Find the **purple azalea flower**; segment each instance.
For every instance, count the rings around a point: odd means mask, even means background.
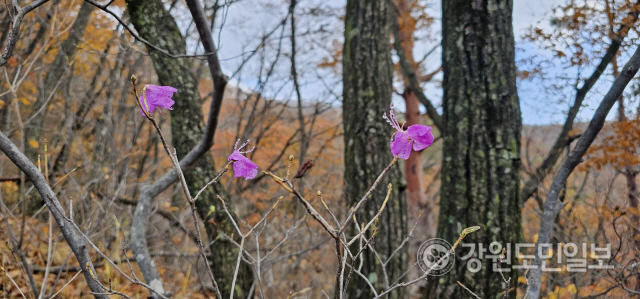
[[[234,178],[244,177],[246,180],[255,178],[258,172],[258,166],[249,159],[242,154],[251,153],[255,148],[255,147],[248,151],[239,151],[243,148],[249,143],[249,140],[243,144],[239,148],[238,145],[239,140],[237,140],[234,146],[234,150],[227,160],[230,161],[234,161],[233,165],[234,173]]]
[[[408,159],[411,153],[411,150],[418,151],[425,149],[433,143],[434,137],[431,132],[432,128],[430,126],[415,124],[408,127],[407,130],[403,130],[404,124],[400,125],[395,116],[393,110],[393,106],[391,103],[390,108],[389,117],[384,113],[383,118],[393,127],[397,130],[393,135],[390,142],[392,154],[402,159]]]
[[[143,89],[142,93],[139,97],[139,100],[142,106],[152,115],[155,109],[158,107],[167,109],[172,110],[172,106],[176,103],[171,98],[176,91],[177,93],[177,89],[170,86],[159,86],[147,84]],[[142,115],[145,116],[144,112],[140,111]]]

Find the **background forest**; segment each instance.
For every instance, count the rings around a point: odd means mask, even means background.
[[[626,298],[640,295],[640,216],[637,185],[640,168],[640,87],[636,74],[640,66],[638,0],[565,0],[561,1],[465,0],[203,0],[6,0],[0,4],[0,266],[1,298]],[[152,100],[152,85],[175,87],[172,109],[146,110],[146,97]],[[449,242],[445,251],[425,253],[423,244],[435,238]],[[402,140],[408,144],[406,158],[393,146]],[[257,164],[257,175],[242,172],[251,163]],[[432,128],[418,137],[408,128]],[[519,253],[515,244],[529,244]],[[425,148],[416,145],[432,137]]]

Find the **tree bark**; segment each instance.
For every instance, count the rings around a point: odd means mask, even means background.
[[[191,64],[186,58],[171,58],[155,50],[148,48],[161,85],[174,86],[178,91],[174,96],[175,102],[174,109],[171,113],[171,122],[172,142],[180,159],[199,143],[204,131],[204,126],[201,108],[202,102],[197,86],[197,79],[192,75]],[[214,183],[212,187],[204,191],[196,204],[199,215],[204,223],[210,245],[212,269],[223,297],[230,297],[232,281],[239,250],[227,236],[236,235],[232,225],[215,195],[224,191],[219,183]],[[141,37],[153,44],[174,54],[185,53],[185,41],[174,19],[164,7],[161,0],[126,0],[133,24]],[[198,191],[216,175],[212,157],[206,153],[192,168],[184,173],[192,193]],[[252,275],[248,265],[242,262],[233,297],[246,298],[252,282]],[[208,217],[211,205],[216,207],[215,212]]]
[[[404,176],[407,183],[408,217],[408,223],[419,222],[414,233],[425,238],[431,238],[435,236],[437,224],[432,214],[433,206],[428,200],[424,190],[423,177],[423,162],[422,151],[418,152],[413,152],[405,162],[404,169]],[[419,100],[415,92],[411,89],[411,84],[408,79],[404,76],[404,91],[402,95],[405,101],[405,128],[414,124],[420,124]],[[400,47],[396,47],[396,49],[402,49],[407,60],[411,65],[414,72],[417,66],[413,58],[413,52],[414,42],[413,35],[415,31],[415,26],[406,26],[394,32],[394,43],[400,43]],[[398,0],[396,4],[398,23],[405,22],[410,22],[412,2],[408,0]],[[420,243],[424,240],[414,240]],[[421,245],[418,243],[416,249]]]
[[[485,249],[493,242],[498,242],[506,247],[508,243],[514,244],[521,240],[521,218],[519,193],[521,116],[516,87],[516,76],[512,22],[512,0],[442,0],[443,20],[444,126],[443,164],[438,237],[451,242],[456,241],[462,229],[477,225],[482,229],[466,237],[465,243],[475,243],[476,259],[480,243]],[[481,259],[482,267],[478,273],[469,273],[466,261],[457,260],[449,274],[430,280],[429,293],[437,298],[462,298],[470,295],[455,282],[459,281],[482,298],[492,298],[504,290],[500,274],[493,270],[493,262],[485,256]],[[506,272],[505,277],[511,277],[512,287],[518,279],[516,271]],[[515,297],[515,292],[510,292],[509,297]],[[512,261],[516,261],[511,249]],[[503,263],[502,268],[511,268]]]
[[[348,205],[353,205],[368,189],[392,158],[390,151],[389,138],[392,133],[391,128],[382,117],[383,113],[388,113],[392,90],[392,62],[390,57],[391,7],[389,1],[348,0],[346,9],[343,66],[343,113],[345,152],[345,194]],[[383,261],[387,260],[404,239],[407,232],[406,221],[406,203],[403,195],[399,167],[394,166],[380,185],[393,184],[393,192],[378,225],[379,230],[373,244]],[[386,278],[374,253],[366,249],[361,256],[363,264],[362,272],[379,291],[397,278],[408,266],[407,248],[403,247],[392,258],[386,266]],[[373,218],[385,198],[387,188],[377,188],[369,201],[356,215],[358,222],[365,223]],[[347,298],[372,298],[373,295],[362,278],[354,276],[347,288]],[[393,292],[391,297],[404,298],[404,290]],[[357,249],[352,248],[351,252],[358,253]]]
[[[423,236],[422,239],[431,238],[435,236],[437,225],[437,221],[434,217],[433,211],[434,207],[434,201],[429,201],[426,195],[423,180],[424,173],[422,152],[413,152],[405,162],[404,169],[404,176],[406,181],[407,187],[406,191],[408,204],[408,220],[411,225],[417,221],[419,223],[414,232],[415,235]],[[413,92],[409,89],[405,89],[403,96],[406,106],[406,113],[405,111],[406,120],[405,127],[420,123],[419,103],[417,98]],[[420,242],[425,240],[416,240]]]

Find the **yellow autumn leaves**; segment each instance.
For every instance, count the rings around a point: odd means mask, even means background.
[[[32,101],[31,101],[25,97],[21,97],[17,99],[17,100],[25,106],[30,106]],[[6,104],[7,104],[4,100],[0,100],[0,109],[3,109]]]
[[[565,287],[558,286],[557,285],[553,291],[548,293],[548,295],[549,296],[543,297],[547,299],[568,298],[573,298],[578,292],[578,290],[575,284],[569,284],[569,285]]]
[[[39,142],[37,140],[31,139],[28,142],[29,146],[33,148],[34,148],[34,149],[39,147]]]

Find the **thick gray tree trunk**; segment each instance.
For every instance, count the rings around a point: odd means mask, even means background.
[[[463,228],[478,225],[482,229],[468,236],[463,242],[476,244],[475,251],[477,256],[480,242],[485,249],[493,242],[498,242],[503,246],[521,241],[521,218],[519,189],[521,116],[516,87],[516,72],[514,58],[514,41],[512,25],[512,0],[442,0],[443,21],[444,127],[443,165],[438,236],[452,243],[456,241]],[[450,273],[430,281],[428,296],[434,298],[467,298],[471,295],[458,285],[459,281],[482,298],[493,298],[505,290],[501,276],[494,270],[491,260],[486,257],[481,258],[483,268],[477,273],[469,273],[466,261],[457,260]],[[511,288],[517,280],[516,271],[506,272],[505,277],[511,277]],[[457,257],[468,252],[467,248],[457,252]],[[515,297],[515,292],[510,292],[508,297]],[[511,268],[504,263],[502,268]]]
[[[389,1],[349,0],[346,7],[344,52],[343,61],[344,82],[343,91],[343,111],[345,150],[345,193],[347,205],[351,206],[361,198],[392,158],[389,142],[392,130],[382,117],[383,113],[388,113],[392,90],[392,62],[390,57],[391,7]],[[383,261],[390,257],[392,253],[401,243],[407,234],[406,217],[406,202],[402,192],[400,169],[396,165],[387,175],[366,204],[356,215],[359,222],[364,223],[372,219],[380,207],[386,195],[386,185],[391,182],[394,188],[386,208],[377,226],[379,230],[373,244]],[[386,283],[381,264],[370,250],[362,253],[363,265],[362,271],[379,291],[383,289]],[[386,268],[388,277],[392,284],[408,266],[407,246],[396,253]],[[372,298],[373,296],[366,284],[361,278],[354,275],[347,289],[347,298]],[[404,291],[400,290],[391,294],[395,298],[404,298]],[[359,250],[351,250],[355,253]]]
[[[199,143],[204,131],[201,97],[197,88],[197,79],[192,71],[190,61],[185,58],[175,59],[153,50],[148,49],[161,85],[174,86],[178,91],[174,96],[175,104],[171,113],[171,122],[172,142],[180,159]],[[216,183],[202,194],[196,204],[199,216],[203,219],[208,238],[211,243],[211,266],[221,293],[225,298],[230,297],[232,281],[239,249],[226,236],[237,235],[215,195],[222,191],[222,186]],[[126,0],[127,6],[133,23],[140,36],[153,44],[174,54],[185,53],[185,41],[174,19],[164,7],[161,0]],[[205,154],[192,168],[185,172],[185,177],[193,195],[216,176],[213,160],[209,154]],[[252,274],[249,266],[243,263],[239,272],[235,290],[235,298],[246,298],[252,282]],[[208,216],[212,205],[216,207],[216,212]],[[139,78],[140,83],[145,83],[144,78]],[[206,220],[213,217],[213,223]],[[232,202],[227,200],[228,206]]]

